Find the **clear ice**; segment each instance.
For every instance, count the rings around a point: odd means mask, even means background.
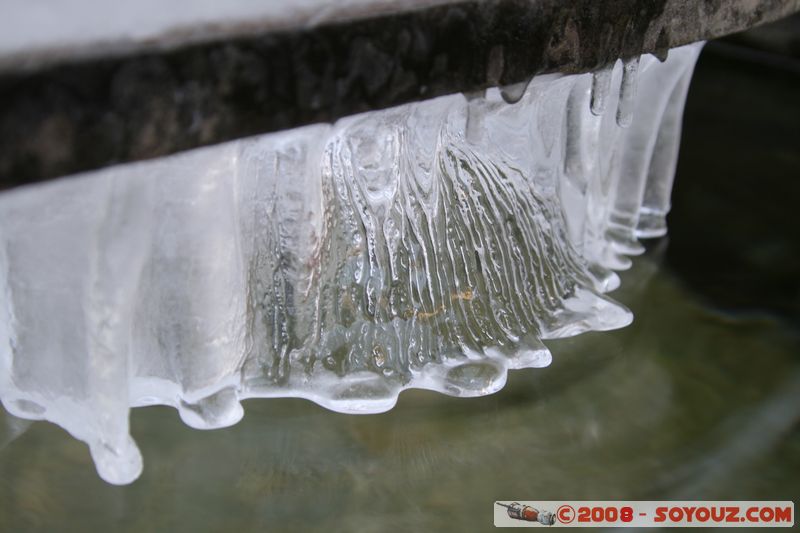
[[[143,462],[128,428],[129,408],[162,403],[176,408],[187,425],[205,429],[233,425],[244,415],[240,400],[255,397],[303,397],[338,412],[369,413],[390,410],[403,388],[425,388],[456,396],[483,396],[503,387],[508,369],[546,366],[552,358],[542,340],[622,327],[633,319],[629,311],[603,294],[620,283],[614,271],[630,266],[629,256],[643,251],[636,238],[663,235],[687,88],[700,43],[672,50],[664,63],[650,55],[621,61],[593,74],[536,76],[528,83],[469,96],[453,95],[294,130],[247,139],[146,162],[123,165],[2,194],[0,202],[0,400],[16,417],[51,420],[88,444],[100,476],[111,483],[126,484],[139,477]]]

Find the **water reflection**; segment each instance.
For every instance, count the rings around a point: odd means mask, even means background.
[[[227,531],[319,529],[329,531],[418,530],[471,531],[492,529],[492,503],[499,499],[645,499],[667,498],[794,499],[800,496],[800,365],[797,334],[767,316],[735,317],[708,310],[681,286],[651,255],[638,259],[615,296],[635,312],[634,325],[620,331],[585,335],[548,344],[555,357],[550,368],[513,372],[506,388],[494,396],[474,399],[454,399],[423,391],[406,391],[393,411],[382,415],[354,416],[336,414],[299,399],[246,401],[244,422],[224,430],[202,432],[185,427],[172,409],[158,407],[134,410],[131,428],[147,459],[143,476],[131,486],[113,488],[98,479],[85,446],[51,424],[35,423],[24,434],[18,421],[4,414],[0,427],[17,428],[0,433],[0,531]]]

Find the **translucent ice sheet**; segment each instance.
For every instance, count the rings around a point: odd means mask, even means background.
[[[172,404],[186,423],[201,429],[234,425],[243,415],[240,399],[255,397],[305,397],[337,412],[366,413],[390,410],[403,388],[426,388],[457,396],[483,396],[503,387],[508,369],[546,366],[552,359],[542,340],[625,326],[633,319],[629,311],[603,294],[619,285],[615,270],[630,266],[629,255],[643,251],[636,238],[664,234],[686,88],[701,44],[672,50],[664,63],[651,56],[622,61],[593,74],[535,77],[529,84],[490,90],[481,95],[454,95],[295,130],[233,142],[148,162],[124,165],[2,194],[0,202],[0,396],[7,410],[22,418],[51,420],[88,444],[101,477],[112,483],[131,483],[141,472],[141,458],[127,428],[131,406]]]

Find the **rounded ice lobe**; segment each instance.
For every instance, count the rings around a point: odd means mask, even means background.
[[[537,77],[518,87],[467,99],[457,95],[348,118],[332,126],[321,125],[219,145],[153,161],[126,165],[0,195],[0,399],[8,411],[23,418],[51,420],[87,443],[101,477],[112,484],[130,483],[142,472],[142,459],[128,431],[129,407],[159,404],[175,406],[186,425],[205,430],[233,425],[243,416],[242,399],[257,397],[303,397],[342,413],[373,413],[391,409],[404,388],[424,388],[456,396],[481,396],[503,388],[509,369],[545,367],[553,358],[542,340],[623,327],[633,319],[629,311],[603,294],[620,284],[614,269],[625,268],[642,249],[635,237],[663,233],[686,86],[700,45],[673,50],[664,64],[649,56],[608,67],[595,75]]]

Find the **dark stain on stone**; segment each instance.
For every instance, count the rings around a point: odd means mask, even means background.
[[[570,73],[590,71],[621,57],[629,57],[723,34],[800,7],[800,0],[775,4],[774,0],[727,0],[727,18],[715,18],[713,8],[723,0],[499,0],[492,2],[467,1],[410,12],[298,30],[191,45],[184,48],[56,65],[34,72],[4,72],[0,78],[0,189],[119,163],[151,158],[217,142],[320,122],[330,122],[347,115],[452,93],[479,91],[491,85],[520,83],[536,73],[559,71]],[[706,14],[703,21],[695,20],[701,7]]]

